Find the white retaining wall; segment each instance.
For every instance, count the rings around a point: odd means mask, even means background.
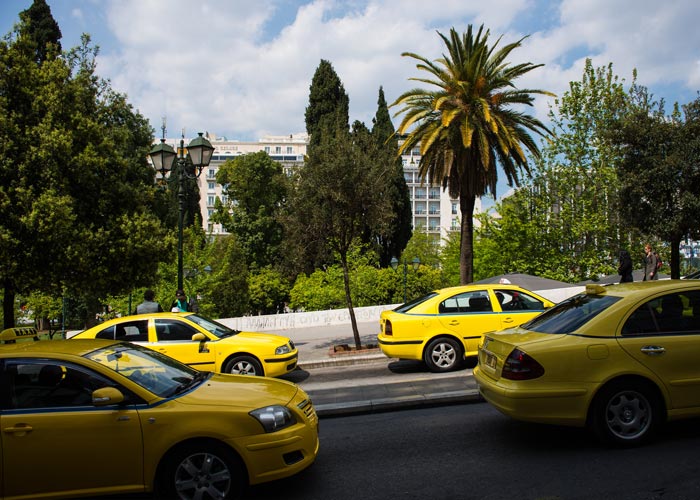
[[[350,324],[350,317],[348,309],[336,309],[334,310],[287,313],[283,314],[252,316],[220,319],[217,321],[231,328],[244,331],[278,331],[298,328]],[[384,310],[396,308],[399,304],[353,308],[358,323],[373,322],[378,322],[380,314]],[[545,290],[534,292],[556,303],[583,291],[586,287],[580,286],[566,288]]]

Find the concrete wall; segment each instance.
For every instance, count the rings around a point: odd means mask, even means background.
[[[348,309],[332,310],[266,315],[219,319],[220,323],[235,329],[245,331],[278,331],[299,328],[350,324],[350,317]],[[374,322],[378,324],[380,313],[385,310],[396,308],[398,304],[353,308],[358,323]],[[586,287],[580,286],[575,287],[537,291],[534,292],[556,303],[583,291]]]

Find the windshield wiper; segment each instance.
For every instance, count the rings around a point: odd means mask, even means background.
[[[179,394],[187,391],[193,387],[199,384],[208,378],[211,372],[199,372],[190,379],[186,379],[176,387],[173,391],[171,395]],[[178,377],[178,382],[180,379]]]

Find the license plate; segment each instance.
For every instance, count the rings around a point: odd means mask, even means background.
[[[486,352],[485,355],[485,365],[495,370],[496,368],[496,356],[493,354]]]

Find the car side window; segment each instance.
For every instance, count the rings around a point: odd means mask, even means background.
[[[440,314],[468,313],[481,312],[489,312],[493,311],[487,291],[473,291],[459,294],[448,298],[441,302],[438,308]]]
[[[193,335],[197,333],[197,330],[190,326],[180,321],[174,320],[163,319],[155,321],[156,331],[157,337],[159,342],[166,341],[190,341]]]
[[[3,407],[14,409],[25,409],[92,406],[92,391],[112,384],[109,380],[93,372],[71,364],[44,360],[11,360],[6,362],[3,374],[3,383],[7,392],[7,398],[2,398]]]
[[[108,327],[97,333],[96,338],[115,340],[120,340],[136,342],[144,342],[148,341],[148,319],[144,320],[137,320],[120,323]]]
[[[685,333],[700,332],[700,291],[695,291],[668,294],[654,299],[643,304],[632,313],[625,323],[622,329],[622,336],[634,336],[654,334]]]
[[[517,290],[503,289],[495,290],[495,294],[501,304],[501,309],[504,311],[516,311],[523,310],[532,311],[532,310],[539,311],[544,310],[544,303],[536,298]]]

